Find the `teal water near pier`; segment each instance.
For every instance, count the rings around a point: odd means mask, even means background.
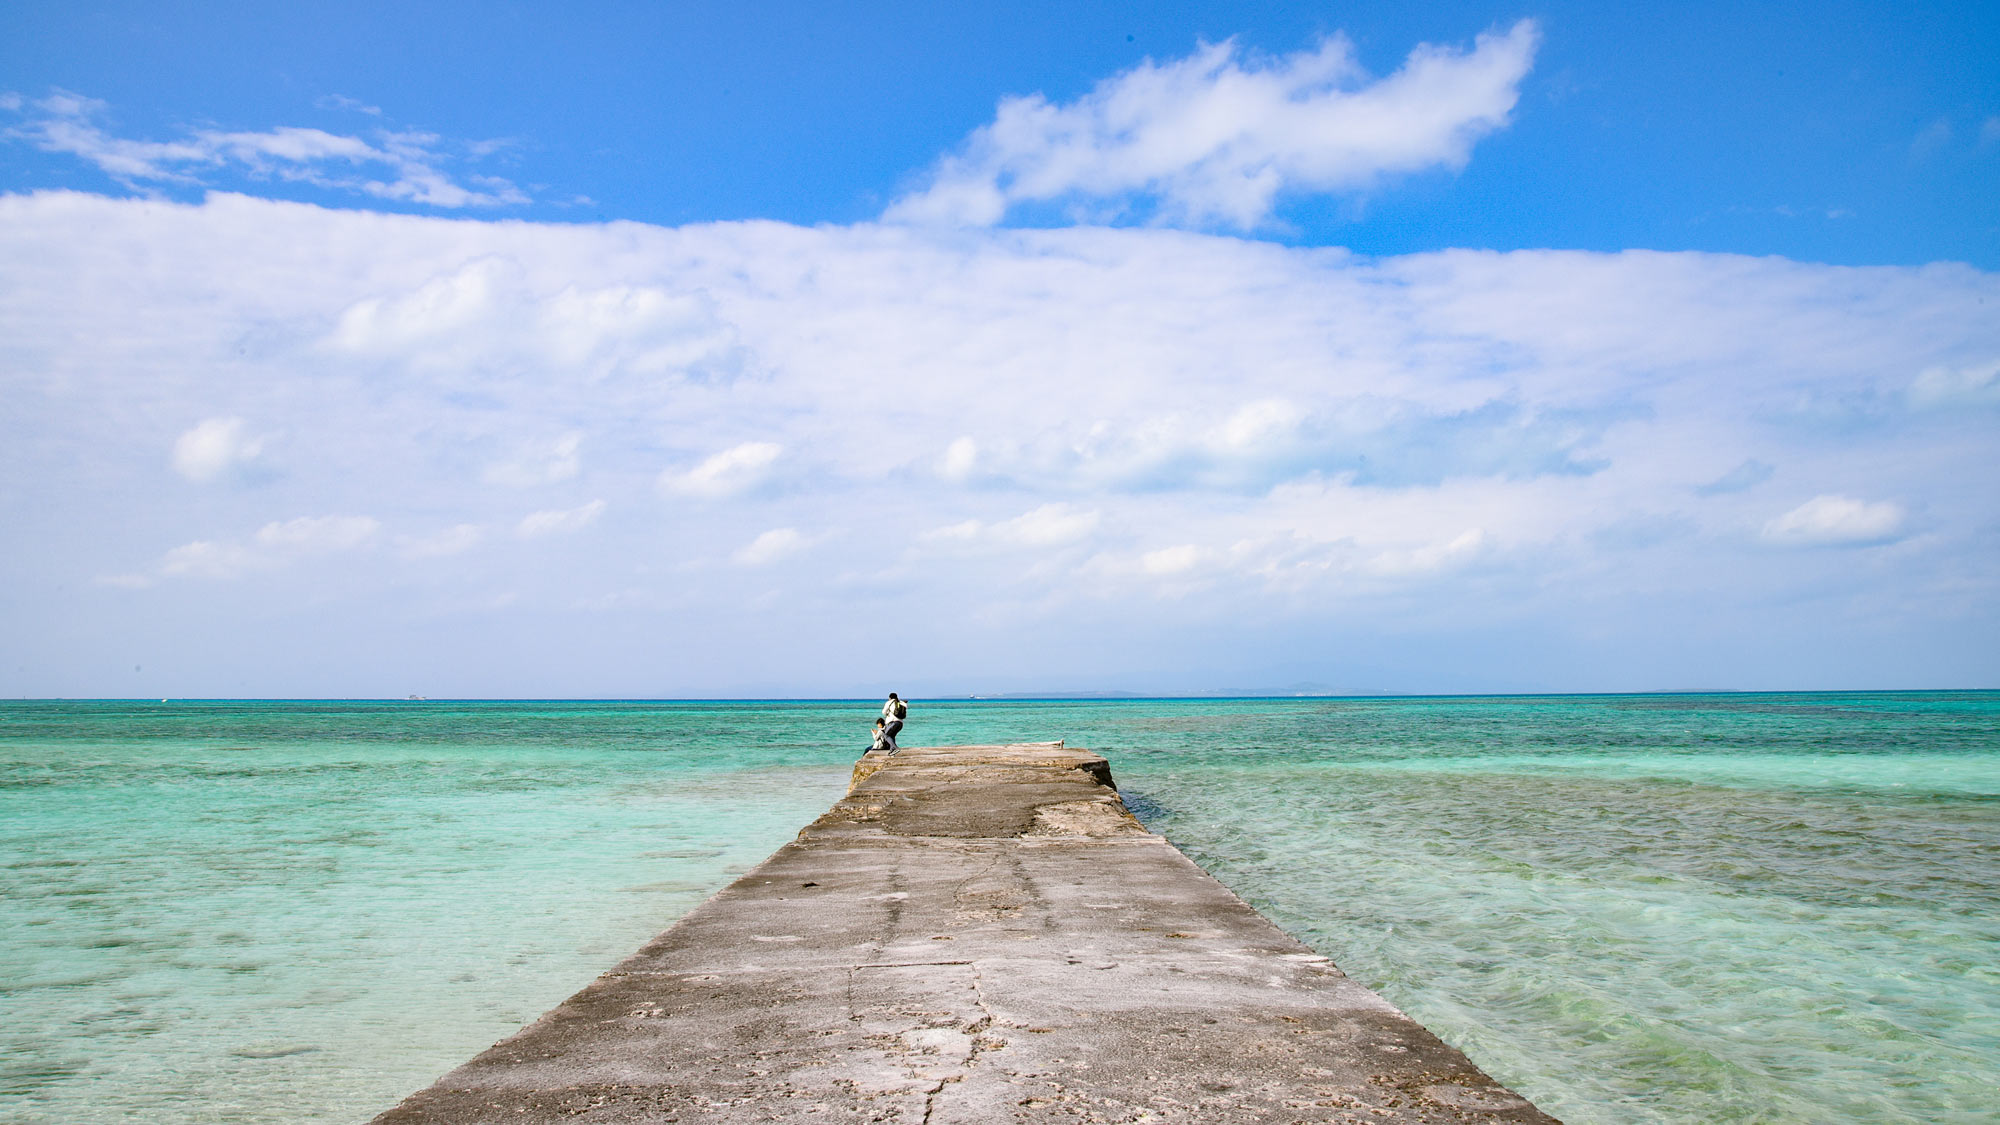
[[[2000,1116],[2000,693],[1844,694],[1319,700],[917,701],[905,743],[942,744],[1062,739],[1106,753],[1134,810],[1248,900],[1560,1118],[1580,1122],[1976,1122]],[[0,704],[0,1122],[332,1122],[364,1120],[556,1003],[782,843],[841,794],[874,703],[25,702]]]

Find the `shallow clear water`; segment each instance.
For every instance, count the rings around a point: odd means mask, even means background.
[[[2000,1107],[2000,693],[1442,699],[919,703],[904,742],[930,744],[1060,738],[1105,752],[1136,811],[1249,901],[1566,1121],[1992,1121]],[[872,703],[265,703],[0,703],[0,1121],[362,1121],[566,996],[791,835],[840,795]]]

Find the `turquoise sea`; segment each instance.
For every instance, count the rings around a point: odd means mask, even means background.
[[[1257,907],[1567,1122],[1989,1122],[2000,1118],[2000,692],[1373,699],[916,702],[905,745],[1062,739],[1106,753],[1135,812]],[[0,702],[0,1122],[361,1122],[551,1006],[779,845],[840,795],[875,702],[263,702]]]

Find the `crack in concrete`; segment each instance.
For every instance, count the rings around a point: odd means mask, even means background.
[[[965,965],[971,968],[969,981],[974,1001],[981,1013],[980,1018],[961,1024],[961,1033],[967,1037],[968,1043],[967,1053],[959,1065],[959,1073],[945,1076],[927,1093],[922,1125],[930,1125],[939,1097],[947,1086],[964,1079],[984,1049],[981,1043],[981,1035],[996,1025],[996,1018],[985,996],[977,961],[959,961],[946,964]]]
[[[972,1040],[972,1046],[966,1060],[968,1065],[980,1053],[979,1035],[996,1025],[997,1021],[984,992],[982,979],[977,961],[967,962],[971,970],[970,981],[974,999],[982,1014],[982,1018],[967,1026],[967,1032]]]
[[[945,1086],[957,1080],[956,1076],[943,1078],[932,1089],[927,1092],[924,1113],[922,1119],[923,1125],[930,1125],[935,1106],[936,1097],[942,1092]]]

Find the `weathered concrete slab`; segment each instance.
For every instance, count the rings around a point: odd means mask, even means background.
[[[1125,812],[1102,758],[1055,744],[919,749],[861,761],[852,793],[778,852],[563,1005],[375,1120],[380,1124],[489,1122],[1128,1122],[1553,1122],[1386,1002],[1283,933]]]

